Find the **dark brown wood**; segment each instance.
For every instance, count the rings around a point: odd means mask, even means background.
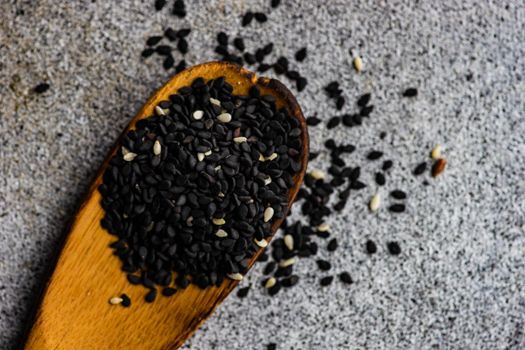
[[[145,289],[141,286],[130,285],[120,267],[120,261],[107,246],[115,239],[99,225],[104,214],[100,204],[101,197],[97,190],[110,158],[118,150],[116,145],[104,162],[84,201],[76,215],[54,270],[46,285],[43,296],[25,346],[27,350],[68,349],[149,349],[176,349],[184,343],[235,287],[238,282],[227,279],[221,286],[202,290],[192,285],[169,298],[159,296],[155,302],[150,304],[144,302]],[[286,106],[294,118],[300,121],[303,137],[302,168],[294,177],[295,184],[289,193],[288,208],[292,205],[303,180],[308,160],[308,134],[305,120],[299,105],[291,92],[277,80],[256,77],[254,73],[229,63],[221,62],[211,62],[192,67],[175,76],[152,96],[130,123],[125,131],[133,128],[136,122],[153,114],[154,107],[181,87],[188,85],[199,76],[207,80],[223,76],[234,88],[234,94],[246,94],[251,86],[256,85],[260,87],[262,94],[270,94],[276,97],[278,107]],[[108,300],[125,292],[131,297],[133,304],[131,308],[109,305]],[[278,219],[271,227],[274,233],[283,221]],[[262,251],[261,248],[251,260],[250,267]]]

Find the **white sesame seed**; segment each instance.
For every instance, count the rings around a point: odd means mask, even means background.
[[[208,156],[212,154],[212,150],[209,150],[203,153],[205,154],[203,155]]]
[[[267,177],[269,178],[264,179],[264,183],[265,185],[269,185],[272,181],[271,177]]]
[[[164,110],[159,106],[156,106],[155,109],[155,113],[160,116],[165,116],[166,114]]]
[[[221,229],[220,229],[216,231],[215,235],[218,237],[223,238],[228,236],[228,234],[225,230]]]
[[[326,232],[330,230],[330,228],[329,224],[325,223],[323,223],[317,227],[317,231],[322,232]]]
[[[266,160],[264,156],[261,154],[259,154],[259,160],[258,158],[259,161],[264,162]]]
[[[123,299],[119,297],[113,297],[109,300],[110,304],[115,305],[122,303]]]
[[[195,120],[199,120],[203,118],[204,114],[205,113],[201,110],[197,110],[193,112],[193,117]]]
[[[213,218],[212,220],[213,224],[221,226],[219,225],[223,225],[227,222],[222,218]]]
[[[279,267],[280,267],[284,268],[292,265],[296,263],[296,259],[293,257],[285,260],[283,260],[279,263]]]
[[[153,147],[153,152],[155,155],[159,155],[161,152],[161,145],[159,141],[160,140],[156,140]]]
[[[354,69],[358,72],[362,71],[363,67],[363,63],[361,58],[359,56],[355,56],[353,60]]]
[[[217,196],[222,198],[223,197],[226,195],[222,192],[219,192]]]
[[[278,157],[277,153],[272,153],[270,156],[265,159],[265,160],[270,161],[271,161],[277,158]]]
[[[441,158],[442,148],[442,146],[438,144],[432,149],[431,154],[431,158],[435,160]]]
[[[318,169],[315,169],[310,172],[310,176],[316,180],[323,179],[325,178],[325,173],[322,171]]]
[[[205,154],[203,153],[197,153],[197,158],[199,162],[204,160],[205,156]]]
[[[369,205],[370,210],[375,212],[376,211],[379,209],[381,202],[379,194],[375,194],[371,199]]]
[[[239,144],[247,141],[247,138],[242,136],[238,137],[233,138],[233,140],[234,142]]]
[[[256,239],[254,239],[254,241],[258,246],[263,248],[267,247],[268,243],[265,239],[260,240],[260,241]]]
[[[270,277],[270,279],[269,277],[265,283],[265,288],[270,289],[268,288],[272,288],[275,285],[277,281],[274,277]]]
[[[126,155],[127,154],[131,152],[126,148],[127,147],[122,146],[121,149],[122,155]]]
[[[227,123],[231,121],[232,118],[230,114],[228,113],[223,113],[219,115],[218,115],[217,119],[221,122],[223,123]]]
[[[132,161],[137,155],[138,154],[131,152],[129,152],[127,153],[123,156],[123,159],[126,161]]]
[[[264,222],[266,222],[270,221],[274,214],[274,209],[271,207],[267,207],[264,212]]]
[[[219,165],[215,167],[214,170],[217,171],[221,170],[221,165]]]
[[[288,234],[284,236],[284,243],[288,249],[288,250],[293,251],[294,245],[294,239],[292,235]]]
[[[243,275],[239,273],[236,273],[232,274],[228,274],[227,277],[233,280],[241,281],[243,279]]]
[[[215,104],[213,105],[221,106],[221,102],[218,100],[214,98],[210,98],[210,103]]]

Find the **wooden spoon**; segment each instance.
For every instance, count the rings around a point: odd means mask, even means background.
[[[144,301],[145,287],[130,285],[121,269],[121,263],[108,246],[116,239],[99,225],[104,213],[100,204],[101,198],[97,188],[102,182],[102,176],[112,155],[117,151],[119,142],[104,162],[83,203],[75,216],[54,270],[45,287],[41,303],[36,312],[35,319],[25,344],[25,349],[45,350],[50,349],[93,349],[97,350],[108,349],[176,349],[184,343],[234,288],[238,282],[228,279],[219,287],[210,287],[204,290],[192,285],[185,289],[178,290],[171,298],[159,297],[151,305]],[[277,80],[266,78],[257,78],[254,73],[233,64],[222,62],[211,62],[192,67],[175,76],[151,97],[125,130],[132,129],[138,120],[153,115],[155,106],[182,87],[189,85],[198,76],[207,80],[223,76],[234,87],[233,94],[247,94],[250,87],[257,84],[262,94],[270,94],[276,98],[277,107],[287,107],[291,115],[299,120],[302,131],[302,168],[294,177],[294,187],[289,191],[288,208],[290,208],[303,181],[308,159],[308,134],[303,114],[295,98],[289,90]],[[129,294],[133,305],[129,308],[108,304],[109,299],[122,293]],[[273,234],[282,223],[282,219],[276,221],[272,226]],[[263,249],[260,249],[250,261],[251,266]]]

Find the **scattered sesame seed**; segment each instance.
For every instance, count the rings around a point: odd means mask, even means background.
[[[294,239],[292,235],[288,234],[284,236],[284,243],[288,249],[288,250],[293,251],[294,247]]]
[[[268,289],[273,287],[276,284],[277,280],[273,277],[269,277],[266,281],[264,285],[264,287]]]
[[[435,160],[436,160],[442,157],[441,156],[442,146],[438,144],[432,149],[431,154],[431,158]]]
[[[374,212],[378,210],[380,206],[381,202],[381,200],[379,194],[375,194],[371,199],[369,205],[370,210]]]
[[[287,259],[283,260],[279,263],[279,267],[284,268],[292,265],[296,263],[296,259],[294,257]]]
[[[363,68],[363,64],[362,59],[358,56],[356,56],[353,60],[353,65],[356,72],[361,72]]]
[[[325,177],[325,173],[322,171],[318,169],[315,169],[310,172],[310,176],[316,180],[324,179]]]
[[[447,162],[444,158],[440,158],[433,164],[432,171],[432,176],[435,177],[439,176],[445,169]]]
[[[113,305],[115,305],[119,304],[123,302],[123,299],[120,297],[112,297],[111,299],[110,297],[109,303]]]
[[[401,249],[398,243],[396,242],[391,242],[387,243],[387,248],[390,254],[393,255],[398,255],[401,253]]]

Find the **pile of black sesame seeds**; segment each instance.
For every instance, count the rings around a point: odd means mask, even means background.
[[[204,289],[212,285],[220,286],[226,277],[240,281],[247,270],[251,258],[258,249],[266,246],[273,221],[284,218],[288,205],[289,189],[294,185],[293,176],[301,170],[302,131],[298,120],[290,115],[286,108],[277,109],[273,95],[261,95],[256,85],[251,88],[248,96],[232,95],[233,88],[223,77],[208,81],[197,77],[190,86],[183,87],[155,107],[156,115],[137,121],[135,129],[128,132],[121,141],[121,151],[114,155],[104,174],[99,190],[103,196],[102,205],[106,214],[101,224],[119,239],[111,245],[123,263],[122,269],[128,273],[128,281],[133,284],[141,283],[149,290],[145,301],[152,302],[156,295],[156,284],[165,287],[163,293],[166,297],[175,293],[174,286],[184,288],[191,282]],[[177,280],[173,281],[172,271],[177,273]]]
[[[331,164],[327,174],[314,168],[305,178],[305,182],[297,197],[298,202],[296,206],[307,220],[303,225],[300,221],[290,222],[286,219],[265,253],[260,255],[259,262],[265,262],[264,273],[265,277],[261,282],[262,286],[267,289],[269,295],[274,295],[282,289],[291,287],[300,282],[300,276],[293,273],[294,264],[301,258],[314,258],[320,248],[334,253],[338,248],[337,238],[332,238],[330,227],[326,222],[329,216],[334,215],[343,210],[352,192],[368,189],[369,185],[361,180],[361,166],[347,166],[344,155],[358,151],[353,144],[336,144],[335,140],[329,138],[324,143],[325,150],[310,152],[310,160],[314,159],[322,152],[327,152],[330,156]],[[281,55],[274,63],[267,62],[267,56],[271,54],[275,44],[270,42],[250,52],[246,51],[245,39],[237,35],[232,41],[226,32],[218,32],[214,49],[219,59],[245,66],[260,73],[272,70],[275,75],[283,77],[294,84],[297,92],[303,91],[309,82],[298,70],[298,65],[308,57],[307,44],[299,48],[293,56],[293,60]],[[366,120],[373,116],[372,94],[366,92],[356,98],[355,107],[350,106],[339,81],[332,81],[325,86],[324,91],[329,99],[335,101],[335,109],[342,114],[327,118],[315,116],[307,117],[307,126],[314,127],[324,122],[329,130],[341,126],[350,128],[366,126]],[[146,47],[142,53],[143,58],[151,57],[155,53],[163,57],[163,67],[169,72],[179,72],[187,66],[185,55],[190,49],[190,28],[174,29],[168,26],[163,34],[151,37],[146,42]],[[387,181],[394,164],[382,151],[375,149],[365,151],[367,161],[378,164],[373,178],[377,186],[388,186]],[[350,284],[354,282],[349,271],[332,272],[332,265],[329,260],[315,259],[320,272],[319,284],[324,287],[330,285],[336,277],[344,284]],[[390,193],[390,204],[387,209],[394,215],[400,215],[406,211],[407,192],[394,188]],[[271,13],[249,10],[240,16],[239,26],[249,26],[255,21],[262,25],[271,20]],[[433,165],[430,173],[435,177],[442,172],[446,164],[436,147],[432,152]],[[185,17],[187,8],[182,0],[175,0],[171,13],[179,17]],[[387,252],[394,256],[401,254],[401,247],[397,241],[389,241],[384,244]],[[363,250],[371,255],[378,253],[378,246],[373,240],[369,239],[363,242]],[[368,205],[371,212],[377,211],[382,204],[378,194],[373,194]],[[419,177],[428,170],[428,160],[414,166],[413,175]],[[173,56],[175,49],[168,44],[157,45],[165,38],[170,42],[176,42],[176,48],[182,56],[177,65]],[[353,67],[358,74],[363,68],[363,60],[350,51],[353,61]],[[406,98],[415,98],[418,94],[418,89],[411,87],[401,92],[400,96]],[[251,286],[239,288],[237,293],[238,297],[247,297]],[[167,4],[167,0],[155,0],[155,7],[158,12]],[[280,5],[280,0],[271,0],[269,8],[274,9]],[[382,140],[387,136],[386,132],[381,132],[379,136]],[[267,349],[275,349],[275,344],[270,343]],[[429,185],[426,179],[421,184]],[[324,239],[327,243],[321,244]]]

